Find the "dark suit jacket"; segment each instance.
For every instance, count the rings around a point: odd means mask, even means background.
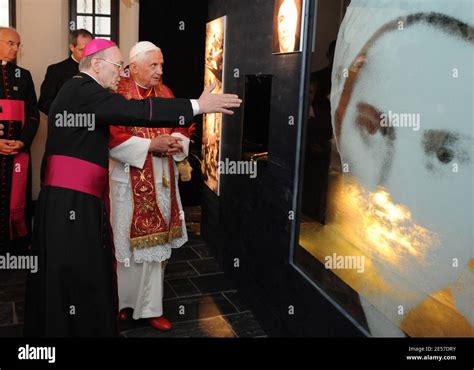
[[[51,105],[60,89],[67,80],[78,74],[79,70],[79,64],[70,57],[56,64],[50,65],[47,69],[46,75],[44,81],[41,86],[41,91],[39,101],[39,108],[43,113],[48,114]]]

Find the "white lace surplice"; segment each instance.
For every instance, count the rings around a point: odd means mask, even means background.
[[[150,140],[136,137],[132,138],[110,150],[110,155],[114,160],[111,176],[111,221],[113,230],[117,261],[123,263],[129,260],[137,263],[150,262],[162,262],[170,258],[172,249],[180,247],[188,241],[185,222],[178,186],[179,171],[173,161],[176,183],[176,194],[180,213],[183,217],[182,222],[182,236],[166,244],[148,248],[131,250],[129,240],[130,227],[133,210],[131,187],[128,174],[125,170],[124,162],[131,166],[142,168],[149,148]],[[163,187],[162,180],[162,172],[164,168],[166,178],[171,181],[168,166],[164,159],[153,157],[153,163],[157,200],[161,212],[166,222],[169,222],[171,208],[170,195],[171,187]],[[174,156],[174,160],[182,160],[187,156],[189,145],[189,139],[180,134],[172,134],[183,139],[181,143],[184,149],[183,153]]]

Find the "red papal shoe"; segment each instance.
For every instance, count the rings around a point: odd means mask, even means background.
[[[122,309],[119,313],[119,319],[120,321],[124,321],[128,320],[129,316],[129,310],[127,309]]]
[[[163,316],[155,318],[149,318],[148,321],[151,326],[156,329],[162,331],[168,331],[172,329],[172,325],[170,321]]]

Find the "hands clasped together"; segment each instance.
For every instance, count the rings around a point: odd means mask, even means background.
[[[178,143],[183,140],[179,137],[175,137],[170,135],[161,135],[161,136],[153,138],[150,143],[149,152],[151,152],[161,156],[166,156],[173,155],[182,151],[183,147]]]
[[[24,148],[24,144],[23,142],[18,140],[14,140],[0,139],[0,155],[15,155]],[[3,136],[4,132],[3,130],[5,125],[1,124],[0,125],[0,136]]]

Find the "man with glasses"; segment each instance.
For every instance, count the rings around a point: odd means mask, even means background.
[[[156,127],[184,127],[193,120],[194,115],[208,113],[234,113],[228,109],[240,107],[241,100],[234,94],[211,94],[214,86],[205,90],[198,100],[158,98],[152,97],[142,100],[128,100],[120,94],[113,93],[117,88],[123,63],[121,53],[115,43],[102,39],[95,39],[86,46],[80,65],[80,74],[65,84],[51,106],[49,114],[48,135],[43,162],[43,187],[39,196],[35,220],[32,253],[38,257],[38,272],[28,274],[26,295],[25,334],[32,336],[118,336],[118,307],[114,250],[108,211],[109,125]],[[85,120],[95,124],[83,126]],[[69,118],[64,122],[65,115]]]
[[[79,72],[79,63],[82,58],[83,51],[86,45],[93,39],[93,35],[88,31],[84,29],[79,29],[70,32],[69,39],[69,47],[71,54],[67,59],[55,64],[49,66],[46,73],[45,79],[41,86],[41,92],[38,105],[41,111],[47,115],[49,113],[49,109],[52,103],[63,84]]]
[[[29,246],[31,230],[31,177],[30,148],[37,131],[39,115],[34,85],[30,72],[16,65],[15,62],[20,45],[20,35],[12,28],[0,27],[0,160],[0,252],[5,253],[6,249],[12,253],[20,254]]]

